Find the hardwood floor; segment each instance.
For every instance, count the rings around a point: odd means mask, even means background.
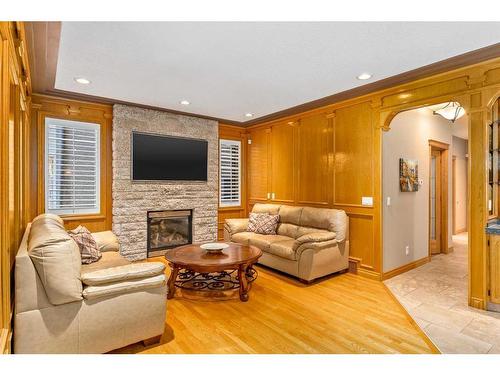
[[[243,304],[235,294],[234,299],[222,301],[195,300],[180,296],[168,301],[167,310],[166,328],[160,344],[149,347],[136,344],[117,350],[112,353],[215,353],[222,354],[245,353],[434,353],[438,351],[394,298],[383,283],[347,273],[335,276],[307,286],[293,279],[258,265],[259,276],[250,292],[250,300]]]

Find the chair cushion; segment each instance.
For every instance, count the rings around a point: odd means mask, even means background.
[[[290,238],[285,236],[277,235],[268,235],[258,234],[254,233],[249,239],[249,244],[255,246],[259,248],[263,251],[268,251],[272,243],[281,241],[290,240]]]
[[[75,242],[66,231],[61,222],[47,215],[44,217],[39,218],[31,225],[28,240],[28,253],[33,263],[42,283],[50,303],[54,305],[58,305],[80,300],[82,299],[82,284],[80,279],[81,263],[80,250]]]
[[[90,272],[82,273],[82,282],[86,285],[90,285],[92,286],[121,281],[130,280],[154,276],[164,273],[165,265],[160,262],[138,262],[116,267],[107,268]]]
[[[283,240],[271,243],[270,248],[266,251],[269,253],[283,258],[292,260],[296,260],[295,243],[296,241],[293,239],[286,239],[288,240]]]
[[[90,264],[85,264],[81,266],[81,274],[100,270],[115,267],[131,264],[132,262],[123,257],[117,252],[103,252],[101,259],[97,262]]]
[[[80,251],[82,264],[88,264],[93,263],[97,261],[101,258],[101,253],[98,248],[98,246],[94,238],[88,229],[83,226],[79,225],[78,227],[72,230],[68,231],[68,233],[78,245]]]
[[[100,252],[115,251],[119,251],[119,244],[118,239],[114,233],[110,231],[103,231],[101,232],[96,232],[92,234],[98,246]]]
[[[145,290],[162,286],[165,284],[165,275],[161,274],[156,276],[133,280],[130,280],[114,283],[92,286],[86,286],[83,291],[83,297],[88,300],[105,297],[109,297],[115,295]]]
[[[251,212],[249,216],[248,226],[247,231],[250,232],[254,232],[260,234],[272,235],[276,234],[277,227],[279,220],[279,215],[271,215],[263,213],[255,213]]]

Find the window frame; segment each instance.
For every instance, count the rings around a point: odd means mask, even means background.
[[[219,208],[237,208],[242,206],[242,196],[243,192],[242,185],[242,162],[243,142],[240,140],[230,139],[224,138],[220,138],[219,141]],[[237,145],[239,149],[238,156],[238,201],[233,203],[222,202],[222,159],[221,155],[223,143]]]
[[[55,116],[47,115],[42,118],[43,130],[43,167],[43,182],[44,192],[43,196],[44,212],[56,214],[65,217],[72,217],[101,215],[102,209],[101,195],[102,185],[101,177],[102,175],[102,163],[101,159],[102,151],[102,124],[98,122],[84,121],[66,118],[62,118]],[[96,151],[96,171],[95,175],[96,191],[96,207],[88,209],[49,209],[48,200],[49,188],[48,167],[49,169],[48,157],[49,155],[47,151],[48,145],[48,122],[66,124],[71,123],[71,126],[75,128],[89,129],[90,126],[97,131]]]

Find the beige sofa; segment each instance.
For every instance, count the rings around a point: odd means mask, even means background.
[[[281,271],[297,277],[303,281],[307,282],[348,268],[349,242],[348,218],[345,212],[341,210],[268,204],[255,204],[251,212],[277,214],[280,218],[276,235],[264,235],[247,231],[248,219],[226,219],[224,227],[224,240],[257,246],[264,252],[259,263]]]
[[[14,353],[102,353],[137,342],[163,335],[166,310],[166,284],[163,264],[150,262],[132,263],[120,256],[117,238],[110,232],[93,233],[103,257],[97,262],[82,266],[78,247],[65,230],[61,219],[57,215],[45,214],[39,216],[28,226],[16,257],[15,278]]]

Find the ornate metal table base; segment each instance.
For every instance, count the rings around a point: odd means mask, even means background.
[[[251,265],[245,269],[241,268],[230,270],[225,270],[220,272],[202,273],[196,272],[189,269],[183,269],[173,266],[171,275],[168,282],[169,286],[168,299],[173,298],[176,287],[182,289],[193,291],[223,291],[239,289],[240,300],[245,301],[249,300],[248,293],[251,283],[257,278],[258,273]]]

